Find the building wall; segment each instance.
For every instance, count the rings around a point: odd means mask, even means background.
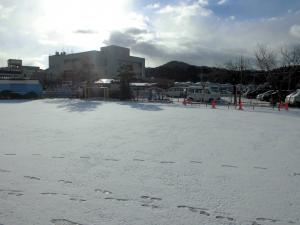
[[[18,79],[24,79],[24,75],[20,72],[22,71],[12,71],[7,68],[0,68],[0,80]]]
[[[131,65],[134,73],[137,78],[145,78],[145,59],[141,58],[135,57],[130,56],[130,49],[117,46],[108,46],[106,47],[102,47],[100,51],[91,51],[79,53],[71,54],[59,53],[55,55],[49,56],[49,70],[54,76],[56,78],[70,79],[74,76],[78,78],[81,77],[85,77],[87,80],[90,75],[91,80],[102,79],[108,79],[115,78],[119,75],[122,65]]]
[[[34,80],[0,80],[0,92],[4,91],[8,91],[16,93],[23,95],[30,92],[33,92],[39,95],[42,93],[42,87],[39,82],[40,81]]]

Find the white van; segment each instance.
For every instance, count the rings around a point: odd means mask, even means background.
[[[185,93],[186,87],[172,87],[168,89],[166,93],[166,94],[168,97],[172,97],[177,98],[184,97]]]
[[[291,105],[300,105],[300,89],[297,89],[296,91],[292,93],[287,96],[286,97],[285,102],[290,104]]]
[[[192,100],[195,101],[209,102],[213,100],[217,100],[220,99],[220,92],[218,92],[215,88],[209,87],[204,87],[204,88],[200,86],[192,86],[188,88],[187,93],[187,98]]]

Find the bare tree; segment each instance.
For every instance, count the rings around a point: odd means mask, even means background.
[[[125,65],[121,65],[118,71],[119,72],[120,82],[120,99],[123,100],[127,100],[131,99],[132,95],[131,97],[130,82],[134,77],[134,75],[132,65],[128,65],[124,64]]]
[[[298,45],[291,47],[292,46],[288,47],[286,46],[281,48],[281,52],[282,62],[283,66],[288,67],[288,90],[292,89],[291,88],[291,81],[292,75],[296,72],[297,68],[300,64],[300,45]]]
[[[261,44],[258,44],[255,54],[255,55],[257,62],[257,66],[262,70],[266,71],[270,71],[275,68],[277,64],[276,61],[276,54],[265,45]]]
[[[240,83],[239,98],[239,105],[241,102],[241,86],[243,83],[243,78],[245,70],[249,69],[250,67],[250,60],[245,58],[244,56],[240,56],[235,59],[233,59],[224,64],[226,69],[233,71],[233,76],[234,94],[234,103],[236,106],[237,102],[237,88],[236,86],[238,82]]]
[[[255,54],[256,61],[258,68],[265,72],[266,81],[269,82],[272,87],[276,86],[275,85],[274,82],[274,78],[272,75],[272,70],[276,68],[277,64],[277,56],[275,52],[270,49],[265,45],[261,44],[258,44],[256,49]]]

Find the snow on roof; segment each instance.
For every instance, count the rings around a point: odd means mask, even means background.
[[[116,80],[113,79],[98,79],[100,80],[93,82],[96,84],[109,84],[113,82],[114,81]]]
[[[130,86],[145,87],[150,87],[156,85],[156,83],[130,83]]]

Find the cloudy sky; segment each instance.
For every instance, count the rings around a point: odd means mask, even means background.
[[[147,0],[13,0],[0,0],[0,66],[5,66],[7,58],[22,58],[25,65],[36,65],[47,69],[48,63],[48,56],[56,51],[64,51],[68,53],[89,50],[97,50],[102,46],[113,44],[130,47],[133,54],[146,58],[146,66],[156,66],[172,60],[178,60],[197,65],[222,65],[231,58],[242,55],[251,58],[258,43],[267,44],[270,48],[278,49],[282,46],[300,43],[300,0],[163,0],[159,1]]]

